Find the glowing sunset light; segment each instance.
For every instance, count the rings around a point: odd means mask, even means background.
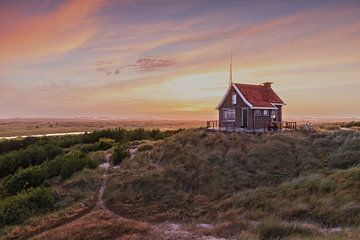
[[[0,118],[23,117],[61,117],[106,116],[117,118],[148,118],[209,119],[217,116],[216,108],[227,88],[229,56],[233,52],[234,81],[244,83],[274,82],[273,87],[288,105],[284,109],[284,117],[360,117],[360,2],[356,0],[335,1],[292,1],[263,0],[253,1],[212,1],[208,0],[184,1],[161,1],[63,0],[24,1],[18,0],[2,0],[0,6]]]

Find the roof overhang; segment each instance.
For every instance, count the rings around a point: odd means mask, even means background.
[[[247,106],[251,109],[269,109],[276,110],[279,108],[275,106],[278,105],[287,105],[284,103],[270,103],[274,106],[273,107],[269,107],[253,106],[244,96],[235,84],[233,84],[228,87],[228,88],[225,95],[223,97],[221,101],[217,106],[216,109],[219,109],[220,107],[224,102],[232,87],[233,88],[234,88],[236,92]]]
[[[236,91],[239,95],[246,105],[252,109],[253,107],[253,105],[248,101],[247,100],[235,84],[232,84],[232,85]]]

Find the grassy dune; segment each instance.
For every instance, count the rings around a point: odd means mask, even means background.
[[[300,132],[257,135],[213,133],[202,130],[188,130],[179,133],[154,146],[151,150],[140,152],[133,158],[125,160],[120,169],[114,170],[105,196],[108,207],[123,216],[155,222],[168,221],[203,223],[213,223],[214,227],[207,230],[209,234],[218,236],[251,239],[278,239],[279,237],[293,239],[357,239],[360,213],[360,133],[351,131],[334,131],[326,133],[307,135]],[[341,229],[340,233],[336,233],[337,229]]]

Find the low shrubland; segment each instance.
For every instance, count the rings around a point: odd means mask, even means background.
[[[342,131],[316,134],[288,133],[253,135],[233,133],[219,133],[202,130],[186,130],[144,151],[140,152],[133,158],[124,160],[121,168],[114,172],[109,181],[109,186],[105,195],[109,207],[120,214],[136,218],[146,218],[151,221],[177,220],[182,221],[212,222],[218,225],[216,234],[227,237],[238,235],[245,229],[251,229],[251,221],[265,222],[260,233],[254,230],[258,236],[278,236],[314,234],[318,229],[331,227],[352,227],[359,224],[360,214],[359,156],[360,152],[360,132]],[[265,220],[269,215],[282,222],[281,226],[269,226]],[[309,222],[318,228],[310,230],[302,225],[293,222]],[[272,232],[280,231],[278,235]]]
[[[114,165],[117,165],[121,163],[125,158],[130,157],[129,148],[127,145],[128,144],[120,143],[115,146],[114,151],[112,157],[112,161]]]
[[[35,229],[29,232],[35,232],[47,227],[43,221],[49,221],[49,225],[56,226],[57,222],[70,218],[63,211],[74,212],[74,216],[90,210],[95,204],[97,191],[100,185],[102,171],[96,167],[107,158],[115,145],[115,157],[121,145],[122,159],[128,157],[129,141],[148,140],[159,140],[179,132],[175,131],[162,132],[157,129],[152,130],[138,129],[127,130],[120,128],[119,129],[101,130],[81,135],[71,136],[30,138],[2,141],[0,145],[0,175],[1,179],[0,188],[0,227],[5,235],[8,230],[3,226],[25,223],[25,228],[10,227],[27,236],[28,228]],[[46,213],[54,217],[48,219]]]
[[[43,145],[39,145],[33,144],[24,149],[9,152],[5,154],[0,155],[0,177],[3,177],[7,175],[15,172],[19,167],[25,168],[31,165],[36,165],[40,164],[49,159],[51,159],[58,155],[63,153],[63,149],[59,147],[52,144]]]
[[[86,144],[81,147],[81,151],[85,153],[94,152],[103,150],[107,150],[111,148],[115,143],[116,142],[112,139],[105,139],[103,138],[98,141],[99,142],[88,144]]]
[[[49,138],[44,138],[44,141],[48,142],[49,141],[61,147],[66,148],[70,147],[77,144],[86,144],[95,143],[102,139],[112,139],[119,143],[123,143],[132,141],[148,139],[151,140],[158,140],[163,139],[172,135],[180,131],[181,130],[175,130],[167,131],[163,132],[158,129],[142,129],[144,128],[129,129],[129,130],[121,128],[113,129],[98,130],[90,133],[86,133],[82,135],[69,136],[65,136]]]
[[[12,224],[17,224],[21,223],[32,215],[37,214],[44,212],[52,207],[55,202],[55,198],[51,190],[41,187],[39,188],[32,188],[21,192],[16,195],[5,198],[0,201],[0,222],[1,226]]]
[[[97,168],[98,162],[90,159],[86,157],[83,153],[76,151],[68,154],[59,156],[52,160],[47,161],[41,164],[36,166],[32,166],[24,169],[20,169],[14,174],[9,176],[3,181],[1,185],[2,195],[12,195],[17,193],[23,190],[28,188],[40,186],[45,180],[52,178],[56,176],[60,176],[64,179],[70,177],[73,173],[78,171],[86,167],[91,168]]]
[[[354,127],[360,127],[360,121],[350,121],[352,122],[341,123],[340,125],[343,127],[349,127],[347,128]]]
[[[18,139],[6,140],[0,141],[0,154],[3,154],[8,152],[17,150],[25,148],[30,145],[31,145],[35,143],[40,139],[38,138],[32,137],[28,137],[23,139]]]

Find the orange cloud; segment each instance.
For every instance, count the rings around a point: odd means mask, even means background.
[[[0,39],[0,62],[5,62],[30,58],[46,56],[55,54],[59,54],[67,52],[85,43],[92,36],[95,31],[92,18],[89,18],[93,12],[101,6],[102,1],[96,0],[87,1],[85,5],[83,1],[77,0],[64,2],[59,8],[52,12],[39,15],[24,15],[17,12],[12,18],[13,22],[15,18],[15,23],[9,22],[9,18],[4,15],[4,18],[0,17],[0,21],[6,21],[9,26]],[[14,12],[13,8],[7,10]],[[11,29],[12,25],[14,29]]]

